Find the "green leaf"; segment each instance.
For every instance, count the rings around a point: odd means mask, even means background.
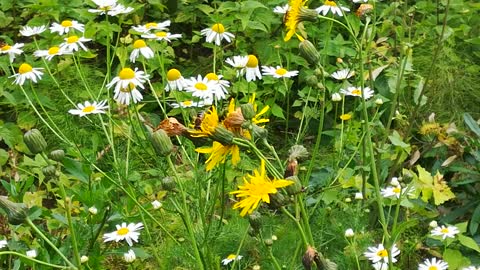
[[[81,162],[68,158],[63,159],[63,164],[68,173],[77,178],[81,181],[85,183],[88,183],[89,178],[89,174],[87,174],[83,165]]]
[[[388,136],[393,145],[403,148],[405,151],[410,152],[410,145],[404,142],[403,141],[403,140],[398,132],[394,130],[392,135]]]
[[[398,238],[399,239],[401,234],[406,230],[409,228],[416,226],[418,224],[418,220],[414,219],[410,219],[412,220],[409,220],[400,224],[392,233],[392,238],[393,242],[396,242]]]
[[[469,262],[468,258],[464,257],[463,257],[462,253],[458,250],[448,249],[446,249],[443,254],[443,258],[448,264],[448,269],[458,269],[462,266],[468,266]]]
[[[474,233],[476,233],[480,223],[480,203],[475,209],[470,220],[469,230],[470,234],[474,235]]]
[[[427,101],[427,97],[424,95],[422,93],[424,86],[425,82],[423,77],[421,77],[414,91],[414,103],[417,105],[423,106],[425,105]]]
[[[480,127],[478,124],[472,117],[469,113],[464,113],[463,117],[464,119],[464,121],[470,129],[472,131],[479,137],[480,137]]]
[[[215,9],[208,5],[203,4],[199,4],[197,5],[196,6],[197,10],[198,9],[207,15],[208,15],[214,12],[215,10]]]
[[[480,248],[479,246],[474,239],[471,238],[463,235],[461,234],[459,234],[458,237],[459,240],[462,245],[469,248],[474,250],[480,253]]]
[[[286,119],[283,113],[283,111],[281,107],[276,104],[273,104],[271,107],[271,111],[273,115],[277,117],[282,119]]]
[[[0,149],[0,166],[1,166],[5,165],[9,157],[8,156],[8,152],[3,149]]]

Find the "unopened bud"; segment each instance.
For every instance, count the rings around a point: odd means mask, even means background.
[[[233,141],[234,136],[232,132],[221,126],[217,126],[215,129],[215,130],[212,135],[212,139],[219,142],[224,145],[231,145]]]
[[[273,244],[273,240],[271,239],[265,239],[264,242],[264,244],[268,247],[272,246]]]
[[[438,227],[438,223],[434,220],[430,222],[429,225],[431,228],[435,228]]]
[[[9,200],[5,197],[4,196],[0,196],[0,208],[2,208],[6,214],[7,214],[9,223],[13,225],[19,225],[23,223],[27,217],[27,208],[24,204],[20,203],[14,203]]]
[[[36,154],[41,152],[45,150],[47,148],[47,144],[43,136],[40,131],[36,129],[31,129],[33,130],[30,130],[24,134],[24,141],[28,148],[32,154]]]
[[[341,101],[342,100],[342,96],[338,93],[333,93],[331,99],[332,101],[337,102]]]
[[[58,162],[62,161],[65,156],[65,154],[64,150],[58,149],[59,150],[54,150],[50,152],[49,157],[53,160]]]
[[[80,262],[83,263],[84,263],[88,261],[89,259],[89,257],[84,255],[82,257],[81,255]]]
[[[166,190],[173,190],[176,186],[176,185],[175,181],[173,177],[167,176],[168,177],[164,177],[161,182],[162,182],[162,187]]]
[[[316,86],[316,85],[318,82],[317,76],[312,74],[312,75],[307,76],[306,79],[306,83],[310,86]]]
[[[353,229],[350,228],[346,230],[345,233],[345,237],[350,238],[354,236],[354,232]]]
[[[343,62],[343,59],[339,57],[337,59],[336,57],[336,62],[340,64],[344,63]]]
[[[268,135],[268,131],[264,128],[262,128],[254,124],[252,126],[252,132],[254,136],[254,138],[265,139],[267,139]]]
[[[379,106],[383,104],[383,100],[381,98],[377,98],[375,101],[375,104]]]
[[[316,21],[318,17],[318,13],[316,10],[307,8],[301,7],[298,15],[300,16],[298,17],[300,22],[303,21],[307,21],[314,22]]]
[[[48,166],[47,166],[43,168],[42,169],[43,174],[47,177],[50,178],[55,176],[56,174],[56,167],[54,165],[50,165]]]
[[[245,103],[247,104],[243,104],[239,107],[241,107],[241,111],[245,119],[250,120],[254,118],[256,114],[254,110],[254,108],[252,104],[250,103]]]
[[[167,133],[163,129],[159,129],[157,130],[151,134],[150,138],[151,142],[154,147],[154,148],[159,155],[166,156],[172,153],[173,151],[173,145]]]
[[[307,40],[304,40],[299,43],[299,49],[302,56],[312,65],[316,65],[319,61],[320,55],[316,48],[315,47],[311,42]]]

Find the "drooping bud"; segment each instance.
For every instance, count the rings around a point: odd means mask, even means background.
[[[173,145],[169,137],[166,132],[163,129],[159,129],[157,130],[151,134],[150,139],[151,142],[154,147],[154,148],[159,155],[166,156],[172,153],[173,151]]]
[[[6,214],[7,214],[9,223],[13,225],[19,225],[23,223],[27,217],[27,207],[22,203],[14,203],[9,200],[4,196],[0,196],[0,208],[2,208]]]
[[[54,150],[50,152],[49,157],[53,160],[58,162],[62,161],[65,156],[65,154],[64,150],[58,149],[59,150]]]
[[[33,129],[31,130],[30,130],[24,134],[24,141],[28,148],[32,153],[32,154],[36,154],[41,152],[45,150],[47,148],[47,144],[43,136],[39,130],[37,129]]]
[[[273,244],[273,240],[271,239],[266,239],[265,238],[264,243],[267,247],[271,247]]]
[[[299,49],[302,56],[312,65],[316,65],[319,61],[320,55],[316,48],[315,47],[310,41],[306,40],[302,40],[299,44]]]

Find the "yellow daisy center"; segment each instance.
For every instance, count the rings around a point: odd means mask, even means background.
[[[219,23],[215,24],[214,24],[211,29],[213,29],[211,30],[220,34],[224,33],[225,32],[225,28],[224,28],[223,24]]]
[[[154,34],[158,37],[166,37],[167,35],[167,33],[162,31],[163,32],[158,32]]]
[[[189,106],[192,105],[192,101],[190,100],[186,100],[188,101],[184,101],[181,103],[185,106]]]
[[[214,73],[208,73],[206,76],[207,79],[209,80],[213,80],[217,81],[219,80],[218,76]]]
[[[395,187],[393,190],[394,193],[399,194],[401,192],[401,188],[399,187]]]
[[[9,45],[5,45],[0,49],[3,51],[7,51],[11,49],[11,46]]]
[[[24,74],[32,71],[33,70],[32,66],[28,65],[30,64],[23,63],[19,68],[19,72],[20,74]]]
[[[71,27],[73,25],[72,21],[68,20],[65,20],[61,22],[61,26],[65,28],[67,27]]]
[[[195,88],[198,90],[204,91],[208,89],[207,85],[201,82],[199,82],[195,84]]]
[[[175,81],[181,78],[181,74],[179,70],[175,69],[170,69],[167,73],[167,77],[168,81]]]
[[[280,68],[278,69],[274,72],[278,75],[282,76],[286,74],[287,72],[287,70],[283,68]]]
[[[387,257],[388,255],[388,251],[384,249],[377,252],[378,257],[379,256],[383,258],[383,257]]]
[[[119,76],[119,78],[122,80],[126,80],[133,79],[135,77],[135,73],[132,69],[128,68],[124,68],[120,71]]]
[[[235,254],[231,254],[227,256],[228,261],[229,260],[232,260],[236,258],[236,255]]]
[[[360,89],[356,89],[351,92],[353,95],[357,95],[361,96],[362,93]]]
[[[86,106],[83,110],[82,108],[82,112],[89,113],[95,110],[95,108],[92,104],[91,106]]]
[[[79,37],[75,35],[71,36],[67,38],[67,43],[72,44],[72,43],[76,43],[79,39]]]
[[[122,228],[118,230],[117,229],[117,234],[119,235],[123,235],[122,236],[127,234],[129,233],[129,229],[127,228]]]
[[[146,41],[140,40],[136,40],[133,45],[134,48],[137,49],[143,48],[147,46],[145,42]]]
[[[60,49],[60,48],[55,46],[50,48],[49,47],[48,54],[50,55],[54,55],[58,53]]]
[[[430,270],[438,270],[438,267],[436,266],[431,266],[427,269]]]
[[[111,9],[111,6],[104,6],[99,8],[101,9],[99,10],[108,11]]]
[[[444,228],[440,230],[442,231],[441,232],[444,234],[450,233],[449,232],[448,228]]]
[[[254,55],[248,55],[248,60],[246,66],[250,68],[254,68],[258,66],[258,60],[256,56]]]
[[[333,6],[331,7],[336,7],[337,6],[335,2],[333,1],[326,0],[324,4],[324,5]]]
[[[154,22],[149,23],[145,24],[145,27],[148,29],[150,29],[158,26],[158,24]]]

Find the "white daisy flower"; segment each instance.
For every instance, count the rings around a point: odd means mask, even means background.
[[[223,100],[225,98],[225,94],[229,93],[228,92],[227,88],[230,87],[230,82],[226,80],[222,80],[223,76],[224,75],[218,75],[214,73],[208,73],[205,77],[209,80],[207,81],[211,81],[217,84],[218,87],[217,88],[219,93],[215,96],[221,96]]]
[[[338,93],[333,93],[331,99],[332,101],[337,102],[341,101],[342,100],[342,96]]]
[[[175,39],[181,38],[183,36],[180,34],[171,34],[170,32],[166,32],[163,31],[159,32],[148,34],[141,35],[141,37],[149,39],[154,39],[158,41],[167,40],[165,41],[170,42]]]
[[[285,4],[284,6],[276,6],[273,10],[274,13],[281,14],[285,14],[289,11],[290,7],[289,4]]]
[[[372,264],[372,267],[376,270],[387,270],[389,269],[388,265],[389,264],[382,261],[379,261],[379,262]]]
[[[337,80],[345,80],[353,76],[354,76],[355,72],[354,71],[350,71],[350,69],[344,69],[336,71],[330,75],[332,77],[336,79]]]
[[[35,249],[31,249],[33,250],[30,250],[26,252],[26,256],[30,258],[36,258],[37,256],[38,255],[36,250]]]
[[[41,79],[42,74],[44,73],[40,71],[44,68],[34,68],[30,65],[26,63],[22,63],[24,64],[21,64],[18,70],[18,73],[11,76],[9,77],[15,77],[15,79],[14,83],[18,85],[23,85],[27,79],[32,80],[35,84],[37,81],[37,79]]]
[[[155,200],[151,202],[153,209],[158,209],[162,207],[162,203],[157,200]]]
[[[65,20],[60,23],[52,23],[52,27],[51,25],[50,30],[52,33],[58,32],[59,36],[69,32],[72,28],[73,29],[77,30],[83,33],[84,31],[84,24],[82,24],[75,20]]]
[[[465,267],[461,269],[463,270],[480,270],[480,267],[472,266],[468,266],[470,267]]]
[[[364,253],[365,257],[367,257],[372,263],[376,263],[381,261],[385,263],[388,263],[388,257],[389,251],[388,251],[384,248],[383,244],[379,244],[378,246],[368,247],[368,251]],[[399,251],[397,247],[395,243],[392,247],[390,253],[391,251],[392,262],[396,262],[397,260],[398,259],[394,258],[400,254],[400,249]]]
[[[167,84],[165,88],[166,91],[175,90],[181,91],[182,90],[187,86],[187,82],[181,74],[179,70],[174,68],[167,71]]]
[[[224,265],[228,265],[230,262],[237,261],[243,258],[243,256],[239,255],[231,254],[226,257],[226,258],[222,260],[222,264]]]
[[[360,2],[366,3],[369,1],[367,0],[353,0],[353,3],[362,3]]]
[[[64,38],[65,42],[60,44],[60,48],[61,50],[70,51],[75,52],[73,51],[78,51],[80,46],[84,51],[88,51],[87,47],[82,43],[85,42],[91,41],[91,39],[88,39],[84,37],[79,37],[75,35],[73,35],[66,38]]]
[[[343,16],[343,12],[345,11],[347,12],[351,11],[347,8],[341,6],[337,6],[337,5],[335,2],[335,1],[326,0],[323,5],[318,8],[316,8],[317,13],[322,13],[323,16],[327,16],[326,15],[330,10],[334,15],[336,14],[340,16]]]
[[[276,68],[269,66],[262,66],[262,69],[263,75],[267,75],[272,76],[275,78],[288,78],[292,77],[297,76],[299,72],[295,70],[293,71],[289,71],[282,67],[278,66],[276,66]]]
[[[122,240],[124,240],[130,245],[128,246],[132,246],[133,244],[132,239],[134,242],[138,242],[138,238],[140,234],[138,231],[144,228],[142,223],[131,223],[127,225],[124,221],[121,225],[116,225],[116,231],[109,233],[104,234],[103,238],[105,243],[106,242],[113,241],[118,242]]]
[[[152,22],[142,25],[133,26],[132,29],[137,32],[144,33],[144,34],[147,33],[152,30],[158,30],[162,31],[167,29],[170,26],[171,22],[170,20],[166,20],[168,21],[161,22],[155,23],[157,22]]]
[[[144,56],[147,59],[153,58],[154,57],[154,53],[152,49],[147,46],[144,40],[138,39],[133,44],[134,50],[131,52],[130,57],[130,61],[133,63],[135,63],[136,59],[138,58],[140,54]]]
[[[107,84],[107,88],[111,88],[115,84],[115,93],[120,92],[121,89],[126,90],[124,89],[129,89],[134,88],[138,86],[142,89],[144,89],[143,83],[148,80],[148,75],[142,71],[138,71],[138,67],[133,70],[130,68],[123,68],[119,73],[118,77],[113,78],[111,82]]]
[[[236,69],[237,77],[243,76],[243,75],[245,72],[247,63],[249,59],[249,57],[247,56],[233,56],[233,58],[227,58],[225,62],[230,65],[234,68]]]
[[[355,234],[353,230],[353,229],[350,228],[346,230],[344,234],[345,237],[350,238],[354,236]]]
[[[198,107],[203,107],[211,104],[212,103],[206,104],[206,102],[201,100],[200,101],[186,100],[178,103],[173,103],[170,105],[174,108],[180,108]]]
[[[0,240],[0,249],[1,249],[7,246],[8,244],[7,240],[3,239],[5,240]]]
[[[74,115],[78,115],[82,117],[86,115],[91,114],[105,113],[104,109],[108,109],[108,105],[104,105],[107,103],[107,99],[98,103],[95,101],[92,103],[86,100],[84,104],[78,103],[76,107],[78,107],[76,109],[72,109],[68,111],[69,113]]]
[[[448,263],[443,261],[444,260],[438,260],[435,258],[431,258],[433,259],[426,259],[423,263],[419,265],[418,270],[447,270],[448,268]]]
[[[448,237],[449,238],[455,238],[455,235],[461,232],[459,230],[456,226],[447,226],[443,225],[441,226],[435,227],[431,232],[432,235],[435,236],[442,236],[442,240],[444,240]]]
[[[214,43],[218,46],[220,46],[221,42],[224,38],[227,42],[231,42],[231,41],[235,36],[231,33],[225,31],[225,27],[220,23],[216,23],[210,28],[208,28],[201,30],[201,34],[205,36],[206,36],[206,42],[210,43]]]
[[[351,86],[353,87],[348,87],[346,90],[341,88],[340,93],[344,94],[348,96],[362,97],[362,91],[359,87],[355,87]],[[369,88],[370,87],[366,87],[363,89],[364,91],[363,95],[364,99],[368,99],[372,97],[374,95],[374,91]]]
[[[19,49],[22,48],[24,45],[24,43],[17,43],[12,46],[8,45],[4,45],[4,46],[0,48],[0,53],[3,54],[8,54],[9,56],[10,61],[12,64],[15,58],[17,54],[18,55],[19,55],[23,53],[23,50]]]
[[[88,209],[89,213],[93,215],[96,215],[98,213],[98,209],[94,206],[93,206],[89,208]]]
[[[400,196],[402,192],[402,187],[399,185],[395,186],[390,186],[386,188],[382,188],[381,191],[381,195],[385,198],[393,197],[400,198]]]
[[[125,262],[129,263],[133,262],[136,258],[136,256],[133,250],[131,249],[126,253],[124,253],[124,258]]]
[[[135,104],[142,100],[143,100],[143,96],[139,90],[138,90],[134,84],[135,83],[130,83],[127,87],[123,88],[122,87],[117,91],[116,89],[114,92],[114,100],[121,104],[128,105],[130,104],[130,100],[132,100]]]
[[[59,47],[58,46],[55,46],[51,47],[47,50],[38,50],[33,53],[35,57],[43,57],[49,61],[50,61],[54,58],[52,57],[68,54],[72,54],[72,52],[70,51],[63,50]]]
[[[245,65],[246,74],[245,74],[247,82],[254,81],[258,78],[259,80],[262,79],[262,74],[261,74],[258,62],[258,58],[254,55],[248,55],[248,60],[246,64]]]
[[[117,4],[117,0],[91,0],[97,5],[97,9],[88,9],[88,12],[93,13],[99,13],[99,15],[108,14],[106,15],[112,16],[116,16],[116,15],[129,13],[134,10],[134,9],[130,7],[126,7],[121,4]]]
[[[202,78],[201,74],[196,77],[198,78],[192,77],[186,80],[187,85],[184,89],[188,92],[191,92],[193,96],[202,99],[213,100],[214,96],[215,98],[220,99],[224,98],[224,95],[221,95],[221,90],[218,90],[218,84],[212,81],[208,80],[208,78]]]
[[[45,31],[48,28],[44,25],[40,26],[35,26],[31,27],[29,26],[25,26],[20,30],[20,34],[23,36],[30,36],[37,35]]]

